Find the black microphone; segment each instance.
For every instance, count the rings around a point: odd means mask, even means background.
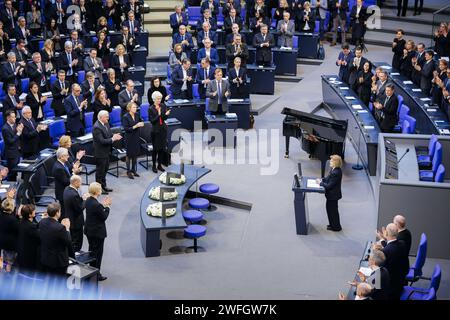
[[[410,150],[411,149],[407,148],[403,155],[401,157],[397,162],[398,165],[404,157]]]

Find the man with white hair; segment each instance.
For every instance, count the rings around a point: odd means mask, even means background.
[[[75,81],[75,76],[76,72],[80,69],[81,61],[81,57],[80,59],[75,51],[73,51],[73,46],[71,41],[66,41],[64,45],[64,51],[60,54],[59,61],[59,65],[58,69],[61,69],[65,71],[67,80],[71,83]]]
[[[113,190],[107,187],[106,180],[106,175],[109,168],[109,158],[112,148],[113,143],[122,139],[121,135],[117,133],[113,134],[109,125],[109,114],[106,110],[101,110],[98,115],[97,120],[93,126],[93,137],[94,155],[96,162],[96,182],[100,183],[102,187],[102,193],[107,194]]]
[[[41,92],[45,92],[49,90],[48,80],[47,80],[50,76],[50,70],[46,66],[46,65],[42,60],[40,52],[35,52],[32,56],[32,61],[27,66],[27,72],[29,79],[30,77],[30,82],[36,82],[40,88]]]
[[[57,161],[55,161],[52,171],[52,175],[55,181],[55,197],[59,202],[61,206],[61,219],[66,218],[64,205],[64,201],[63,194],[66,187],[70,185],[70,178],[72,174],[71,169],[68,163],[69,157],[69,153],[67,149],[61,147],[57,149],[56,154]],[[79,163],[74,163],[72,170],[76,173],[79,169]]]
[[[66,187],[64,191],[63,196],[65,211],[67,217],[70,221],[70,230],[72,243],[74,252],[78,252],[81,250],[83,242],[83,238],[84,216],[83,212],[85,207],[85,199],[87,198],[87,194],[83,195],[83,198],[80,194],[80,189],[82,182],[81,177],[77,175],[72,175],[70,178],[70,185]]]
[[[389,273],[390,279],[390,289],[389,300],[399,300],[403,287],[403,286],[407,284],[405,278],[409,270],[409,259],[403,242],[398,241],[398,228],[394,223],[390,223],[385,227],[383,234],[383,240],[378,244],[374,244],[374,249],[382,250],[386,257],[385,266]]]
[[[40,139],[39,134],[42,131],[47,129],[47,125],[37,124],[35,120],[32,117],[32,109],[28,106],[24,106],[22,109],[22,116],[19,122],[23,124],[23,129],[21,137],[21,146],[22,154],[24,158],[28,158],[36,155],[39,151],[39,143]]]
[[[72,91],[71,95],[67,97],[64,101],[64,106],[67,116],[66,128],[69,132],[71,137],[76,137],[80,136],[84,134],[84,115],[85,111],[88,106],[88,101],[86,100],[81,101],[81,87],[76,82],[72,86]]]
[[[363,282],[362,282],[358,284],[356,290],[356,295],[354,300],[372,300],[371,295],[373,291],[373,289],[371,285],[367,283]],[[339,293],[339,300],[346,300],[346,298],[344,294],[343,293]]]

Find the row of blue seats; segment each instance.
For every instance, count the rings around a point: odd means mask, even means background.
[[[416,258],[414,264],[410,269],[405,279],[409,282],[409,286],[404,286],[401,296],[400,300],[436,300],[437,296],[436,296],[440,285],[441,277],[441,269],[439,264],[436,264],[431,278],[429,287],[425,288],[413,287],[412,284],[417,281],[424,278],[422,269],[425,264],[427,255],[427,239],[426,234],[422,233],[419,246],[417,252]]]
[[[438,140],[438,136],[433,134],[430,139],[429,144],[427,149],[420,149],[417,151],[418,155],[417,157],[419,168],[424,169],[419,171],[420,180],[430,182],[444,182],[445,176],[445,168],[442,162],[442,144]]]

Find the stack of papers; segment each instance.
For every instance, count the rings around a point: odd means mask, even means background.
[[[440,129],[440,133],[443,134],[450,134],[450,130],[448,129]]]
[[[90,133],[85,135],[77,138],[80,140],[83,141],[88,140],[93,138],[93,137],[92,133]]]
[[[18,166],[21,167],[25,168],[29,166],[31,164],[25,163],[19,163]]]
[[[392,71],[391,76],[399,76],[400,74],[401,73],[393,72]]]
[[[361,267],[360,266],[359,273],[360,271],[363,275],[364,274],[365,277],[369,277],[373,272],[371,268]]]
[[[235,113],[226,113],[225,116],[225,118],[230,119],[237,119],[237,114]]]
[[[421,92],[421,89],[419,88],[415,88],[411,90],[414,92]]]
[[[19,96],[19,100],[24,101],[26,99],[27,95],[27,93],[23,93]]]
[[[361,113],[368,113],[368,111],[366,110],[359,110],[356,112]]]
[[[403,81],[403,85],[404,84],[412,85],[414,83],[412,81],[408,80],[407,81]]]
[[[349,87],[339,87],[340,90],[349,90]]]
[[[431,99],[427,97],[425,98],[420,98],[421,101],[431,101]]]
[[[292,50],[292,47],[286,47],[282,46],[281,48],[280,46],[280,50]]]
[[[174,99],[173,101],[178,104],[184,103],[188,103],[190,101],[186,99]]]
[[[373,126],[368,126],[364,125],[364,128],[367,130],[371,130],[376,128]]]
[[[356,110],[362,110],[363,109],[361,105],[352,105],[352,108]]]
[[[245,100],[243,99],[228,99],[229,104],[230,103],[235,103],[242,102]]]
[[[307,188],[321,188],[320,183],[319,185],[315,179],[308,179],[307,182]]]

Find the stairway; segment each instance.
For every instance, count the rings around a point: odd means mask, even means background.
[[[174,12],[174,7],[178,4],[182,5],[185,1],[181,0],[144,0],[150,7],[150,13],[145,16],[144,26],[149,32],[149,41],[150,45],[149,58],[150,61],[156,61],[164,59],[167,61],[168,57],[168,52],[172,42],[171,38],[172,32],[169,22],[169,15]]]
[[[435,45],[432,36],[435,27],[438,26],[440,21],[433,22],[433,13],[446,5],[446,3],[439,0],[432,0],[424,1],[424,7],[421,15],[417,16],[413,16],[414,1],[410,0],[406,17],[397,17],[397,0],[387,0],[382,8],[381,29],[375,30],[367,30],[365,40],[367,44],[377,45],[391,47],[397,29],[402,28],[405,32],[405,39],[409,40],[413,40],[416,44],[422,42],[426,47]],[[441,14],[439,18],[444,21],[450,22],[450,8]]]

